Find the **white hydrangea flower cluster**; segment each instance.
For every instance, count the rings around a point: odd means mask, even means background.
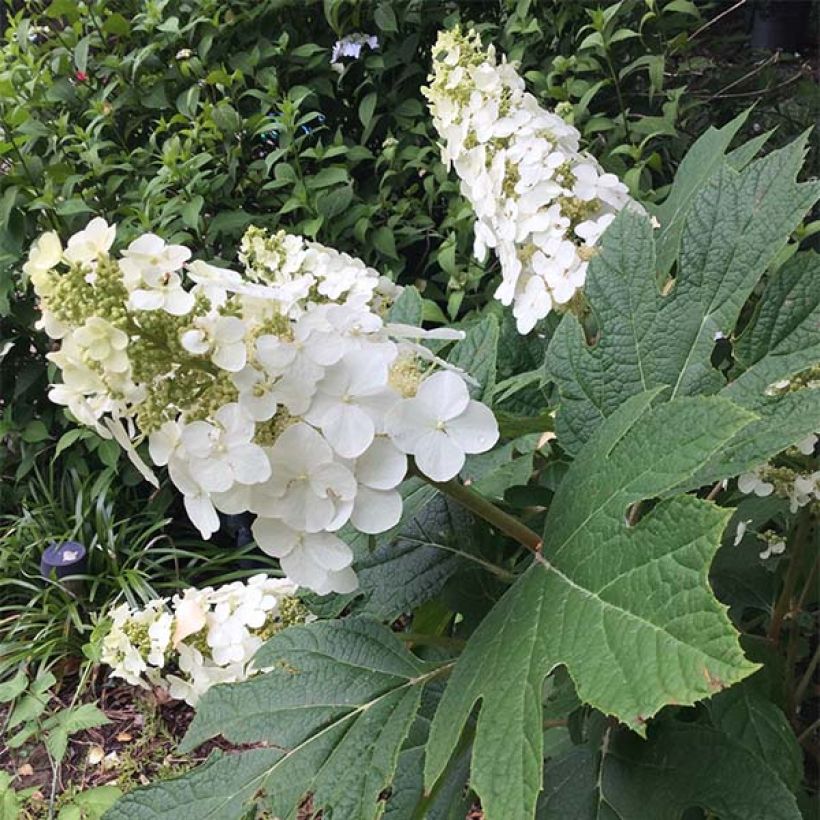
[[[816,501],[820,501],[820,470],[804,472],[787,467],[778,467],[767,463],[738,476],[738,489],[745,494],[753,494],[759,497],[765,497],[773,494],[789,500],[790,510],[794,514],[798,509]],[[812,456],[818,441],[818,435],[812,433],[795,446],[796,451],[805,456]]]
[[[62,369],[62,384],[54,385],[49,396],[102,434],[116,438],[149,481],[153,475],[134,449],[147,436],[152,462],[168,468],[170,478],[183,495],[187,513],[206,539],[220,527],[218,513],[256,513],[253,531],[259,547],[279,559],[288,577],[320,594],[351,592],[357,585],[351,549],[336,533],[347,522],[368,535],[386,531],[399,522],[403,504],[397,488],[406,474],[408,454],[432,481],[447,481],[461,470],[466,454],[484,452],[495,444],[499,431],[491,410],[470,398],[463,373],[446,365],[419,342],[425,338],[456,340],[464,335],[448,328],[432,331],[384,321],[384,314],[400,289],[359,260],[296,236],[250,228],[241,246],[242,273],[190,259],[191,251],[148,233],[136,239],[115,259],[110,252],[116,229],[97,217],[63,249],[56,234],[46,234],[34,245],[25,268],[40,299],[43,329],[63,344],[48,357]]]
[[[579,132],[555,113],[540,108],[511,63],[497,59],[493,45],[485,50],[475,30],[464,35],[458,27],[438,34],[429,88],[424,89],[436,127],[442,139],[441,151],[446,166],[453,165],[461,181],[461,190],[476,214],[474,253],[479,260],[485,259],[488,247],[494,249],[501,263],[502,281],[494,296],[505,305],[513,304],[518,330],[526,334],[553,309],[567,305],[585,281],[587,266],[597,240],[623,206],[639,208],[615,174],[605,173],[593,157],[579,151]]]
[[[201,696],[214,684],[244,680],[259,671],[253,664],[253,657],[264,642],[281,629],[306,620],[307,611],[295,596],[298,587],[287,578],[279,579],[260,574],[253,577],[246,583],[234,582],[217,588],[189,589],[171,599],[157,599],[136,610],[123,603],[110,613],[112,624],[102,643],[102,661],[112,668],[111,676],[123,678],[130,684],[144,688],[151,686],[166,689],[172,697],[195,706]]]

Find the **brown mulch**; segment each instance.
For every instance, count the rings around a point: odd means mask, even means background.
[[[189,755],[178,755],[176,748],[193,717],[193,709],[183,702],[169,700],[159,691],[142,690],[126,684],[105,685],[89,688],[78,701],[95,703],[112,722],[103,726],[77,733],[70,738],[68,750],[57,772],[56,797],[68,789],[76,792],[106,784],[118,785],[126,790],[187,769],[206,759],[213,749],[234,750],[238,748],[220,738],[209,741]],[[32,810],[35,817],[39,802],[46,809],[52,788],[53,772],[44,745],[36,740],[14,751],[0,742],[0,769],[16,776],[14,788],[20,790],[36,787],[37,793],[32,801]],[[76,679],[66,678],[58,690],[52,692],[49,713],[71,704],[77,683]],[[7,714],[0,706],[0,728]]]

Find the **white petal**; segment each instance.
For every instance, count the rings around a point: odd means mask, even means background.
[[[231,471],[223,461],[212,458],[192,458],[189,463],[192,476],[202,488],[208,492],[224,492],[230,489],[234,481]]]
[[[312,556],[301,547],[290,552],[280,559],[281,567],[288,577],[300,586],[308,588],[321,595],[327,594],[334,591],[327,571],[313,560]]]
[[[212,360],[218,367],[229,372],[238,372],[244,368],[247,360],[247,356],[246,347],[244,341],[222,345],[217,347],[212,356]]]
[[[446,481],[458,474],[465,462],[464,452],[450,438],[445,432],[436,430],[430,432],[417,443],[415,450],[415,457],[417,465],[424,474],[435,481]]]
[[[251,528],[256,543],[265,553],[274,557],[281,558],[287,555],[300,543],[300,533],[287,526],[279,519],[259,517],[255,520]]]
[[[405,454],[401,451],[386,437],[376,437],[370,447],[356,460],[355,471],[356,479],[361,484],[377,490],[390,490],[397,486],[403,479],[407,470],[407,460]]]
[[[132,292],[129,297],[128,304],[131,309],[138,310],[155,310],[163,307],[164,298],[162,292],[153,290],[137,289]]]
[[[267,456],[262,448],[253,444],[241,444],[233,447],[230,452],[230,460],[235,480],[243,484],[257,484],[265,481],[271,476],[271,466]]]
[[[412,454],[421,439],[436,428],[436,420],[429,415],[427,407],[416,398],[411,398],[400,401],[392,408],[385,418],[385,429],[395,445],[403,452]]]
[[[358,407],[352,404],[339,403],[323,416],[321,429],[327,440],[340,456],[347,458],[354,458],[363,453],[373,440],[375,433],[374,425],[370,416]]]
[[[205,354],[209,351],[210,347],[203,332],[197,329],[191,329],[183,333],[180,337],[180,341],[184,349],[194,354],[199,355]]]
[[[361,532],[369,534],[377,534],[387,531],[397,524],[401,518],[403,504],[401,495],[396,491],[378,491],[365,487],[361,487],[357,496],[350,520],[354,527]]]
[[[190,312],[194,308],[195,299],[193,295],[181,289],[173,289],[167,291],[164,300],[164,307],[165,311],[172,315],[181,316]]]
[[[185,426],[181,433],[181,441],[182,445],[188,453],[196,457],[205,458],[209,456],[212,450],[213,444],[212,437],[215,428],[205,421],[197,420]]]
[[[418,390],[416,398],[428,409],[429,414],[440,420],[448,420],[457,416],[465,410],[470,399],[466,384],[462,378],[450,371],[444,370],[435,373],[423,381]]]
[[[498,440],[499,432],[496,420],[491,410],[481,402],[471,401],[464,413],[446,423],[446,431],[456,444],[466,453],[482,453],[492,448]]]
[[[349,566],[353,560],[353,553],[349,546],[339,538],[329,533],[318,533],[314,535],[305,535],[304,540],[304,547],[309,552],[312,559],[326,570],[339,571]]]
[[[195,496],[189,495],[184,496],[184,505],[191,521],[199,530],[204,539],[209,539],[213,533],[219,529],[220,525],[219,519],[216,511],[209,499],[204,494]]]
[[[176,446],[179,439],[178,425],[175,422],[169,421],[163,424],[159,429],[155,430],[149,434],[149,453],[154,463],[158,466],[163,466],[167,464],[173,451]]]

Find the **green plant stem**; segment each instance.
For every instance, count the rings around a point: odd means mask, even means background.
[[[794,695],[794,703],[797,707],[801,703],[820,663],[820,644],[818,644],[813,656],[804,674],[796,687]]]
[[[431,485],[489,523],[497,529],[508,535],[533,552],[541,552],[542,540],[537,534],[515,518],[502,510],[476,491],[455,479],[445,482],[436,482],[426,478]]]
[[[802,551],[806,542],[811,522],[809,507],[807,506],[801,510],[794,532],[790,560],[782,591],[776,603],[768,633],[769,639],[776,644],[779,643],[783,622],[791,607],[800,567]]]
[[[614,86],[620,109],[626,137],[627,141],[631,143],[631,135],[627,118],[625,106],[622,91],[618,77],[610,57],[609,49],[605,47],[604,52],[606,61]]]

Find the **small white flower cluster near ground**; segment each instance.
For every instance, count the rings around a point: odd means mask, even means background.
[[[605,173],[594,158],[579,151],[579,132],[555,113],[540,108],[511,63],[497,59],[494,46],[485,50],[476,31],[463,34],[458,27],[440,33],[434,49],[434,66],[426,93],[435,125],[441,137],[443,159],[448,168],[452,163],[461,180],[461,191],[476,212],[474,255],[483,260],[489,247],[494,249],[501,263],[502,281],[495,295],[504,305],[512,304],[520,333],[527,333],[554,308],[566,305],[583,285],[593,246],[619,210],[631,202],[627,189],[614,174]]]
[[[801,472],[788,467],[777,467],[767,463],[739,476],[738,481],[738,488],[742,493],[765,497],[773,494],[788,499],[791,513],[815,501],[820,501],[820,470],[809,472]],[[802,455],[813,455],[819,436],[812,434],[797,444],[795,449]]]
[[[166,689],[172,697],[195,706],[202,694],[215,684],[244,680],[258,671],[253,664],[253,657],[262,644],[280,630],[294,623],[305,622],[307,612],[295,596],[297,588],[288,578],[278,579],[261,574],[253,577],[246,583],[234,582],[217,588],[189,589],[171,599],[152,600],[140,609],[133,609],[124,603],[110,613],[112,624],[102,643],[102,661],[112,668],[112,676],[125,679],[128,683],[145,688],[152,686]]]
[[[347,522],[368,535],[386,531],[399,522],[403,504],[397,488],[407,472],[407,455],[413,455],[420,470],[434,481],[446,481],[461,471],[466,454],[484,452],[495,444],[499,432],[491,410],[469,397],[464,375],[433,355],[420,339],[455,340],[464,334],[447,328],[430,331],[385,321],[385,312],[400,290],[359,260],[299,237],[250,228],[241,244],[242,273],[191,259],[191,250],[148,233],[136,239],[116,259],[110,252],[116,229],[97,217],[63,247],[53,232],[38,239],[25,267],[40,300],[43,329],[63,344],[48,357],[60,368],[63,382],[52,387],[50,397],[103,435],[113,436],[147,478],[156,480],[134,448],[146,436],[153,464],[167,467],[191,519],[206,539],[220,527],[217,511],[232,514],[249,511],[258,516],[252,530],[261,549],[278,558],[287,576],[320,594],[350,592],[357,587],[350,547],[336,533]]]

